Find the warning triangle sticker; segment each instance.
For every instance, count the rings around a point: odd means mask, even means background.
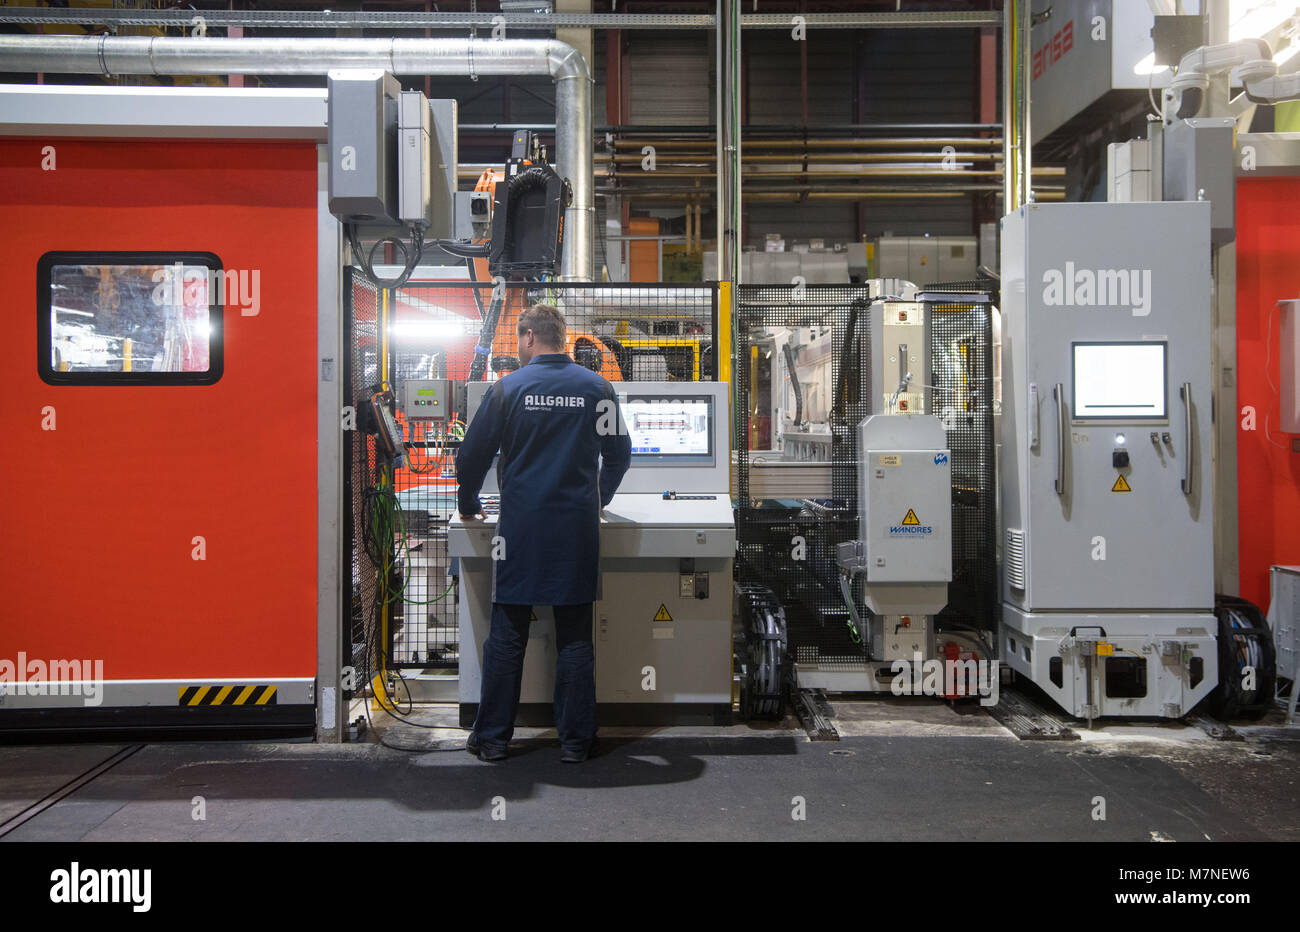
[[[921,524],[913,509],[909,508],[908,512],[901,523],[904,526],[917,526]]]
[[[530,611],[530,621],[537,621],[538,619],[537,615],[536,615],[535,611]]]
[[[1117,477],[1117,478],[1111,490],[1113,492],[1129,492],[1133,491],[1122,474]]]
[[[656,622],[670,622],[673,620],[664,603],[661,603],[653,619],[652,620]]]

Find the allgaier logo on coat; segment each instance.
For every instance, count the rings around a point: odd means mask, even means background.
[[[585,398],[581,396],[569,396],[525,394],[524,399],[524,405],[527,410],[535,410],[550,409],[558,407],[564,407],[581,408],[585,407]]]

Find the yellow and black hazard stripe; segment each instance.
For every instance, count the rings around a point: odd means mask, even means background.
[[[216,685],[178,687],[178,704],[182,706],[260,706],[277,704],[277,689],[276,685],[238,684]]]

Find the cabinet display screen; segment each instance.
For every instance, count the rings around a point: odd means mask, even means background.
[[[1166,371],[1167,342],[1139,342],[1135,343],[1073,343],[1073,418],[1081,420],[1092,419],[1167,419]]]

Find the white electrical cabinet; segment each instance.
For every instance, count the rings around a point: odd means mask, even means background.
[[[1206,202],[1030,204],[1003,219],[1002,463],[1003,607],[999,646],[1002,658],[1075,716],[1182,716],[1215,687],[1218,676],[1214,604],[1211,361],[1210,205]]]

